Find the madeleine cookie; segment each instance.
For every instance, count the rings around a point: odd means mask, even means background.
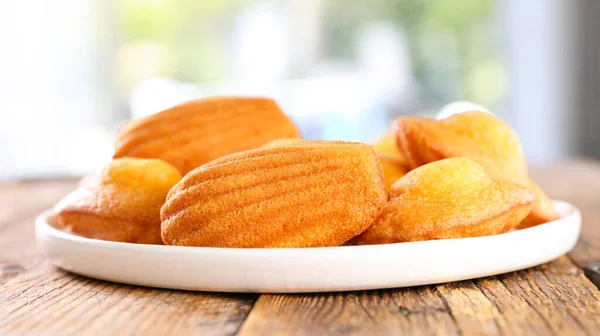
[[[298,138],[300,133],[272,99],[243,97],[216,97],[191,101],[150,116],[130,122],[117,135],[114,158],[126,157],[159,158],[172,164],[183,174],[205,163],[224,155],[236,152],[259,147],[270,141],[281,138]]]
[[[373,141],[372,145],[377,153],[385,155],[396,160],[396,162],[400,165],[401,169],[408,172],[411,168],[404,154],[400,150],[396,142],[396,138],[394,130],[390,130]]]
[[[408,172],[404,165],[403,165],[401,161],[386,154],[377,153],[377,154],[381,161],[384,175],[384,180],[387,191],[394,183]]]
[[[371,146],[358,143],[303,141],[282,146],[266,147],[232,154],[210,162],[190,172],[170,191],[165,204],[161,210],[163,241],[170,245],[225,247],[305,247],[338,246],[364,231],[378,216],[387,199],[381,165]]]
[[[121,158],[112,161],[95,176],[87,179],[85,184],[68,195],[55,206],[55,214],[52,223],[56,228],[89,238],[122,242],[156,244],[162,244],[160,233],[160,209],[170,188],[180,180],[181,175],[174,167],[167,163],[156,159]]]
[[[375,223],[353,241],[359,244],[377,244],[440,239],[484,236],[505,232],[517,226],[529,213],[535,197],[528,189],[512,183],[492,180],[476,162],[467,158],[454,158],[434,162],[413,170],[396,182],[390,190],[390,199]]]
[[[536,201],[529,216],[523,222],[523,226],[532,226],[556,219],[558,214],[553,207],[551,199],[529,178],[527,168],[520,141],[516,133],[507,125],[495,117],[487,113],[474,111],[457,114],[438,121],[430,119],[414,117],[403,117],[396,120],[393,125],[400,150],[407,158],[412,169],[441,159],[459,157],[466,157],[474,160],[482,166],[492,179],[512,182],[528,188],[536,194]]]

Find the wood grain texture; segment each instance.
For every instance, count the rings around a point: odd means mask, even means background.
[[[569,257],[584,270],[586,276],[600,289],[600,163],[592,160],[580,160],[576,162],[557,163],[534,169],[532,176],[551,197],[569,201],[581,210],[583,221],[581,237],[575,248],[569,253]]]
[[[351,334],[361,334],[377,332],[388,334],[450,334],[560,335],[595,334],[600,328],[600,317],[599,292],[589,280],[594,280],[598,270],[600,231],[600,165],[594,162],[583,161],[533,169],[532,176],[552,197],[570,201],[582,209],[584,220],[582,239],[570,255],[541,266],[518,272],[472,281],[457,282],[441,285],[388,291],[319,295],[264,295],[259,298],[241,330],[242,335],[271,334],[311,334],[315,333],[334,334],[341,331]]]
[[[138,334],[215,335],[225,335],[234,334],[252,306],[255,296],[209,294],[120,285],[81,277],[57,270],[44,262],[36,268],[11,279],[0,286],[0,302],[3,302],[0,317],[0,334],[59,334],[63,335]]]
[[[452,335],[467,334],[520,335],[564,335],[593,334],[600,329],[600,292],[586,279],[581,270],[565,256],[551,263],[524,271],[473,281],[456,282],[435,286],[426,286],[388,291],[343,293],[320,295],[264,295],[259,298],[240,331],[240,335],[334,334],[340,332],[357,335],[368,334]]]
[[[77,181],[73,180],[52,180],[50,181],[24,182],[9,182],[0,184],[0,228],[9,222],[31,216],[42,209],[49,208],[61,197],[77,185]]]
[[[533,170],[532,176],[552,197],[570,201],[582,210],[584,222],[581,241],[569,255],[535,268],[477,280],[393,290],[327,294],[283,295],[226,295],[155,289],[117,284],[85,278],[61,271],[49,265],[34,243],[33,220],[40,211],[50,207],[64,194],[74,188],[76,181],[40,181],[33,183],[0,184],[0,335],[47,334],[215,334],[269,335],[356,334],[442,335],[480,334],[503,335],[595,335],[600,329],[600,292],[590,280],[600,285],[600,164],[591,160],[550,165]]]
[[[578,243],[575,249],[568,254],[576,264],[583,269],[586,276],[591,282],[595,284],[598,289],[600,289],[600,239],[593,239],[581,238]]]
[[[35,267],[43,258],[40,254],[34,241],[34,219],[40,212],[49,208],[60,198],[75,187],[77,182],[72,180],[52,181],[30,183],[13,183],[0,185],[0,242],[0,284],[10,278]]]
[[[16,183],[0,186],[0,198],[3,205],[0,216],[0,335],[51,334],[69,335],[128,334],[170,334],[185,335],[189,334],[216,335],[234,334],[246,316],[256,298],[256,295],[225,295],[154,289],[122,285],[90,279],[59,270],[49,265],[38,249],[34,241],[34,218],[42,211],[50,207],[62,196],[75,187],[76,181],[53,181],[33,183]]]

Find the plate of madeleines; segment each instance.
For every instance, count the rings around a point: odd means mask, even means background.
[[[551,199],[529,177],[519,137],[509,126],[490,113],[475,110],[451,115],[439,120],[420,117],[401,117],[392,122],[388,131],[371,144],[353,142],[304,140],[297,128],[272,99],[255,97],[214,97],[190,101],[126,124],[117,132],[113,159],[93,176],[85,177],[74,191],[36,219],[36,235],[41,248],[56,267],[89,277],[128,284],[175,289],[232,292],[312,292],[380,289],[432,284],[483,277],[522,269],[548,262],[570,251],[578,239],[581,223],[580,211],[569,203]]]

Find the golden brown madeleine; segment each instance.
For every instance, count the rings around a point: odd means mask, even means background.
[[[394,131],[392,130],[380,136],[374,140],[372,144],[376,151],[376,152],[386,154],[392,157],[396,158],[402,156],[402,155],[396,144],[395,135]]]
[[[412,169],[428,163],[447,158],[462,157],[468,157],[480,164],[493,179],[512,182],[530,188],[536,195],[536,202],[529,217],[524,221],[530,226],[540,224],[558,218],[558,213],[554,210],[550,198],[538,187],[533,184],[528,176],[527,167],[520,141],[516,133],[507,125],[495,117],[487,113],[474,111],[454,115],[439,121],[424,118],[412,117],[405,117],[397,119],[393,124],[397,138],[397,142],[401,151],[406,157]]]
[[[390,190],[390,200],[374,224],[353,241],[359,244],[376,244],[426,240],[483,236],[505,232],[517,226],[530,212],[535,196],[525,188],[509,182],[497,182],[491,179],[475,161],[467,158],[453,158],[439,161],[425,165],[410,172],[395,183]]]
[[[150,116],[130,122],[117,135],[114,158],[124,157],[159,158],[172,164],[183,174],[207,162],[224,155],[258,147],[270,141],[281,138],[299,138],[299,132],[292,122],[287,118],[272,99],[244,97],[215,97],[191,101]]]
[[[190,172],[170,191],[165,204],[161,210],[163,242],[170,245],[226,247],[305,247],[338,246],[364,231],[377,217],[387,199],[381,165],[371,146],[358,143],[304,141],[283,146],[268,147],[232,154],[213,161]]]
[[[559,215],[555,209],[552,200],[548,196],[533,180],[529,179],[529,184],[527,184],[528,189],[533,192],[536,196],[536,202],[529,216],[526,217],[523,221],[517,228],[521,229],[534,226],[552,220],[559,218]]]
[[[393,127],[396,133],[398,147],[406,157],[413,168],[441,159],[453,157],[468,157],[476,161],[483,166],[490,175],[496,176],[512,175],[524,180],[527,176],[527,170],[521,144],[517,134],[508,126],[498,119],[487,113],[474,111],[457,114],[438,121],[433,119],[418,117],[402,117],[393,122]]]
[[[395,159],[402,167],[403,171],[410,171],[411,167],[405,155],[401,152],[396,143],[395,131],[393,129],[378,137],[372,144],[376,152],[380,154],[384,154],[390,157]]]
[[[69,194],[54,207],[55,213],[53,224],[56,228],[90,238],[123,242],[157,244],[161,244],[160,227],[160,209],[170,188],[180,180],[181,176],[177,169],[166,162],[156,159],[121,158],[112,161],[92,178],[88,178],[83,186]]]
[[[387,191],[394,183],[408,172],[402,162],[397,159],[390,156],[386,154],[378,153],[377,154],[381,161],[384,175],[384,180]]]

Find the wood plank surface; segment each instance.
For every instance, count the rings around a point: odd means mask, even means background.
[[[33,270],[14,277],[0,286],[0,300],[3,304],[0,316],[0,335],[23,334],[97,335],[114,334],[127,335],[131,334],[184,335],[200,334],[205,335],[225,335],[234,334],[252,306],[256,296],[240,295],[210,294],[148,288],[115,284],[82,277],[56,270],[44,262]]]
[[[543,266],[499,276],[485,278],[480,280],[456,282],[435,286],[426,286],[386,291],[329,294],[323,295],[261,295],[240,331],[240,335],[282,335],[293,334],[306,335],[339,333],[358,335],[370,334],[421,335],[478,335],[482,334],[505,335],[595,335],[600,329],[600,294],[595,286],[586,279],[581,270],[565,256]]]
[[[3,205],[0,215],[0,335],[38,335],[42,334],[73,335],[135,334],[226,335],[235,333],[253,305],[257,295],[226,295],[155,289],[123,285],[81,277],[52,267],[40,253],[34,241],[34,219],[42,211],[52,206],[61,197],[76,186],[76,181],[51,181],[32,183],[12,183],[0,187],[0,199]]]
[[[558,163],[534,169],[532,176],[551,197],[569,201],[580,209],[582,213],[583,221],[581,236],[579,241],[575,248],[569,253],[569,257],[580,267],[584,270],[586,276],[600,289],[600,162],[590,160],[581,160],[574,163],[572,162]]]
[[[76,185],[75,181],[46,181],[0,184],[0,316],[0,335],[43,334],[189,334],[218,335],[239,333],[243,335],[324,334],[422,334],[563,335],[598,334],[600,327],[600,271],[600,164],[592,161],[579,161],[542,167],[534,170],[533,177],[551,196],[572,202],[582,210],[584,222],[581,241],[569,255],[535,268],[477,280],[393,290],[295,295],[238,295],[201,293],[155,289],[115,284],[73,275],[50,266],[34,244],[33,220],[40,211],[50,207],[63,195]]]
[[[366,292],[345,294],[311,295],[263,295],[257,301],[241,330],[241,335],[336,333],[340,331],[350,334],[366,334],[374,331],[384,334],[435,334],[444,335],[473,334],[514,335],[594,335],[600,333],[600,299],[598,290],[590,280],[599,286],[600,244],[600,164],[592,161],[577,161],[532,169],[532,176],[552,197],[569,201],[581,209],[584,221],[581,240],[570,254],[545,265],[526,270],[478,280],[458,282],[435,286],[430,286],[379,292]]]

